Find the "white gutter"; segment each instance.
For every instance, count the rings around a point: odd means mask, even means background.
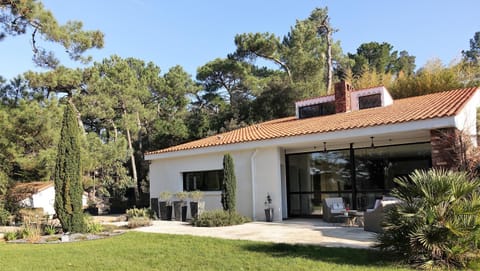
[[[251,176],[252,194],[252,217],[253,221],[255,221],[256,207],[255,209],[256,204],[255,197],[255,183],[256,185],[255,178],[255,158],[258,152],[258,149],[255,149],[251,156]]]

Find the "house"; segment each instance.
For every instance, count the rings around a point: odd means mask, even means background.
[[[53,181],[47,181],[45,182],[39,181],[36,182],[18,183],[13,187],[9,193],[11,198],[19,202],[20,207],[25,208],[43,208],[44,213],[51,216],[55,214],[54,204],[55,200],[55,190]],[[82,204],[85,208],[87,204],[87,194],[83,192],[82,199]]]
[[[264,204],[267,193],[271,196],[276,220],[292,217],[303,217],[322,215],[322,199],[342,196],[351,209],[363,209],[372,208],[376,198],[388,193],[395,185],[393,178],[406,176],[414,170],[434,167],[455,168],[463,156],[457,142],[470,142],[475,145],[477,140],[476,117],[477,109],[480,105],[480,94],[477,88],[459,89],[416,97],[394,100],[384,87],[353,90],[348,83],[340,82],[335,85],[335,94],[296,102],[296,116],[268,121],[161,150],[146,153],[145,159],[150,160],[150,192],[152,198],[157,198],[162,191],[205,190],[206,209],[221,208],[222,156],[229,152],[234,158],[237,181],[237,208],[240,213],[256,220],[264,220]]]

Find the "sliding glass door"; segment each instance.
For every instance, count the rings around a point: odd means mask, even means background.
[[[319,152],[304,154],[296,154],[288,156],[288,191],[289,199],[288,203],[290,216],[301,216],[322,215],[322,199],[329,197],[338,197],[351,198],[351,191],[352,187],[350,175],[350,160],[348,150],[337,150],[339,151]]]
[[[429,143],[415,144],[369,148],[338,150],[287,155],[287,178],[288,210],[289,216],[317,216],[322,215],[322,200],[329,197],[342,197],[349,208],[363,210],[373,207],[376,198],[386,194],[395,186],[394,178],[408,176],[414,169],[426,169],[431,167],[431,147]]]

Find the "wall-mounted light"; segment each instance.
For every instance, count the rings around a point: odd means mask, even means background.
[[[374,141],[373,142],[374,137],[373,136],[369,138],[371,138],[371,147],[372,149],[375,148]]]

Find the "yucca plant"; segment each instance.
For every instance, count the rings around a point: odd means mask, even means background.
[[[394,181],[399,185],[391,193],[403,202],[397,205],[387,211],[384,223],[384,232],[378,236],[380,248],[387,251],[395,252],[407,257],[410,263],[427,268],[442,265],[449,267],[463,267],[480,256],[479,244],[480,232],[480,180],[470,180],[466,173],[433,169],[428,171],[415,171],[407,178],[399,178]]]

